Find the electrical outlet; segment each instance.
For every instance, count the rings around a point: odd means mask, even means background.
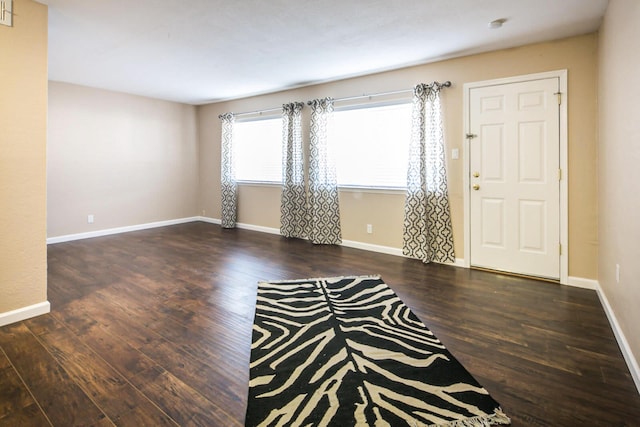
[[[373,232],[372,224],[367,224],[367,225],[366,229],[368,234],[372,234]]]
[[[616,264],[616,272],[615,270],[616,283],[619,283],[620,281],[620,265],[618,264]]]
[[[94,216],[93,214],[89,214],[87,218],[87,222],[90,224],[94,223]]]

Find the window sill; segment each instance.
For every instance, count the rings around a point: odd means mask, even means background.
[[[350,192],[378,193],[381,194],[403,194],[406,192],[406,188],[392,187],[379,187],[357,186],[343,186],[339,185],[338,187],[339,191]]]
[[[393,194],[403,194],[406,192],[406,188],[394,187],[373,187],[365,186],[343,185],[338,185],[338,190],[341,192],[360,193],[358,192],[370,193]],[[237,184],[241,186],[268,187],[280,187],[283,185],[279,182],[257,181],[237,181]]]
[[[281,187],[282,184],[280,182],[260,181],[237,181],[237,184],[243,186],[249,186],[268,187]]]

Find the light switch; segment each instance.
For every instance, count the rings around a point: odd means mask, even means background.
[[[451,156],[453,160],[455,160],[459,159],[459,150],[458,148],[454,148],[453,150],[452,148],[452,156]]]
[[[0,0],[0,24],[8,26],[12,26],[12,0]]]

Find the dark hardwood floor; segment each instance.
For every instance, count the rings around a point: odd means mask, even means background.
[[[257,280],[379,274],[490,393],[512,419],[512,426],[640,426],[640,399],[595,291],[435,264],[336,246],[315,246],[307,242],[244,230],[222,230],[219,226],[203,223],[188,224],[52,245],[48,249],[48,297],[52,307],[50,314],[0,328],[0,425],[106,426],[111,425],[142,426],[184,425],[203,426],[242,426],[246,406],[251,335]]]

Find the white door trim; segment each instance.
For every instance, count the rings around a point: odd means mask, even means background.
[[[462,137],[464,142],[463,159],[463,184],[464,218],[464,266],[470,268],[470,234],[470,191],[469,184],[470,162],[469,141],[466,136],[469,131],[470,108],[469,101],[469,94],[471,89],[476,88],[537,80],[549,78],[558,78],[562,100],[560,107],[560,166],[562,170],[562,178],[560,182],[560,243],[562,248],[560,258],[560,284],[568,284],[568,262],[569,256],[568,233],[568,117],[568,97],[567,70],[552,71],[469,83],[465,83],[463,87],[463,133]]]

